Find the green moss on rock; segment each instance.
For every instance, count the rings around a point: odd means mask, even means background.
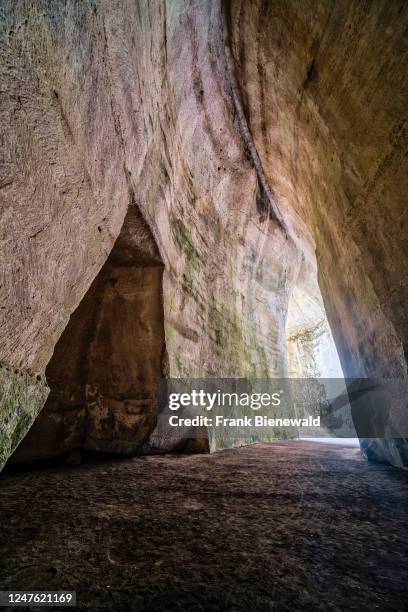
[[[185,225],[181,219],[172,216],[170,220],[174,239],[180,251],[185,254],[186,260],[192,267],[193,269],[197,270],[200,266],[202,262],[201,256],[194,244]]]
[[[42,408],[49,393],[49,389],[43,377],[36,376],[26,370],[19,370],[1,363],[0,366],[0,471],[9,457],[30,428],[34,420]]]

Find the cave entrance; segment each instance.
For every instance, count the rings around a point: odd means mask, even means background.
[[[327,318],[315,268],[309,263],[304,262],[296,283],[289,300],[286,324],[286,339],[288,374],[290,378],[344,378],[343,372],[337,351]]]
[[[332,397],[333,392],[343,394],[346,388],[343,372],[336,347],[328,321],[318,281],[315,263],[304,260],[298,278],[289,300],[286,324],[286,340],[288,376],[294,379],[300,379],[295,383],[297,392],[304,402],[304,406],[312,405],[315,397]],[[353,426],[347,418],[347,426],[353,437],[341,438],[333,437],[333,433],[322,427],[314,429],[299,428],[299,438],[307,440],[341,443],[342,441],[350,445],[358,445],[358,439]],[[308,409],[303,410],[301,400],[299,404],[300,414],[308,415]],[[348,403],[344,408],[345,415],[350,408]],[[308,383],[307,379],[313,379],[313,382]],[[332,379],[339,379],[337,383]]]
[[[162,287],[163,264],[153,237],[136,206],[130,206],[120,234],[107,260],[74,313],[59,340],[46,370],[46,375],[50,390],[50,395],[43,409],[30,430],[11,458],[12,464],[60,456],[78,449],[129,454],[138,453],[154,428],[156,420],[156,386],[162,372],[164,349],[164,329]]]

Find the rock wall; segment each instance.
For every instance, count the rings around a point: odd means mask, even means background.
[[[233,0],[229,6],[230,42],[249,126],[267,177],[285,218],[294,212],[307,224],[315,240],[319,282],[328,318],[338,350],[343,370],[347,377],[407,377],[408,312],[406,305],[408,295],[406,195],[407,191],[407,136],[408,88],[406,74],[408,6],[401,2],[378,1],[370,3],[341,1],[333,3],[305,1],[251,2]],[[371,455],[398,465],[408,460],[406,441],[364,440],[361,446],[374,448]]]
[[[60,335],[104,264],[121,229],[129,206],[135,206],[149,227],[163,263],[163,313],[170,376],[281,376],[287,373],[285,326],[288,302],[304,261],[314,261],[316,245],[320,290],[346,375],[406,375],[407,315],[404,306],[407,289],[404,213],[407,93],[402,74],[407,18],[405,5],[378,0],[370,5],[342,0],[333,4],[311,1],[250,2],[101,0],[77,2],[5,0],[1,5],[1,127],[5,153],[1,171],[1,287],[0,358],[5,367],[42,377],[36,388],[23,381],[17,392],[11,447],[9,432],[0,438],[3,459],[25,433],[32,419],[18,416],[37,413],[43,401],[43,376]],[[10,404],[4,391],[0,413],[0,431],[6,431]]]
[[[30,367],[42,376],[58,338],[108,256],[130,204],[136,204],[151,229],[164,264],[163,303],[169,374],[174,376],[281,375],[286,372],[285,317],[289,290],[301,258],[295,245],[268,212],[268,203],[256,169],[248,156],[236,116],[225,59],[221,13],[217,3],[193,3],[186,8],[185,2],[41,2],[29,6],[24,2],[3,2],[3,134],[8,158],[1,193],[5,204],[2,272],[7,286],[3,283],[2,359],[16,368]]]

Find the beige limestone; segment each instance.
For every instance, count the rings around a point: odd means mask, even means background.
[[[9,0],[1,6],[1,125],[4,156],[0,177],[1,217],[1,287],[0,358],[6,367],[43,376],[59,337],[107,259],[130,206],[136,206],[149,227],[163,264],[163,317],[170,376],[279,376],[287,373],[285,322],[289,299],[305,260],[313,265],[316,247],[319,284],[343,369],[347,375],[406,375],[407,319],[407,235],[405,218],[407,81],[405,75],[407,12],[403,4],[379,0],[369,5],[341,0],[335,4],[303,0],[285,2],[151,1],[112,0],[27,3]],[[34,413],[39,411],[43,402],[36,395]],[[0,413],[0,431],[5,427],[3,406]],[[26,399],[20,409],[30,413]],[[23,436],[24,426],[11,446]]]

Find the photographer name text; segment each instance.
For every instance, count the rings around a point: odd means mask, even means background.
[[[180,417],[172,414],[169,418],[169,425],[173,427],[266,427],[320,427],[320,416],[314,417],[310,416],[306,418],[271,418],[263,415],[247,416],[235,418],[228,418],[218,414],[214,417],[210,417],[202,415],[198,415],[193,417]]]

